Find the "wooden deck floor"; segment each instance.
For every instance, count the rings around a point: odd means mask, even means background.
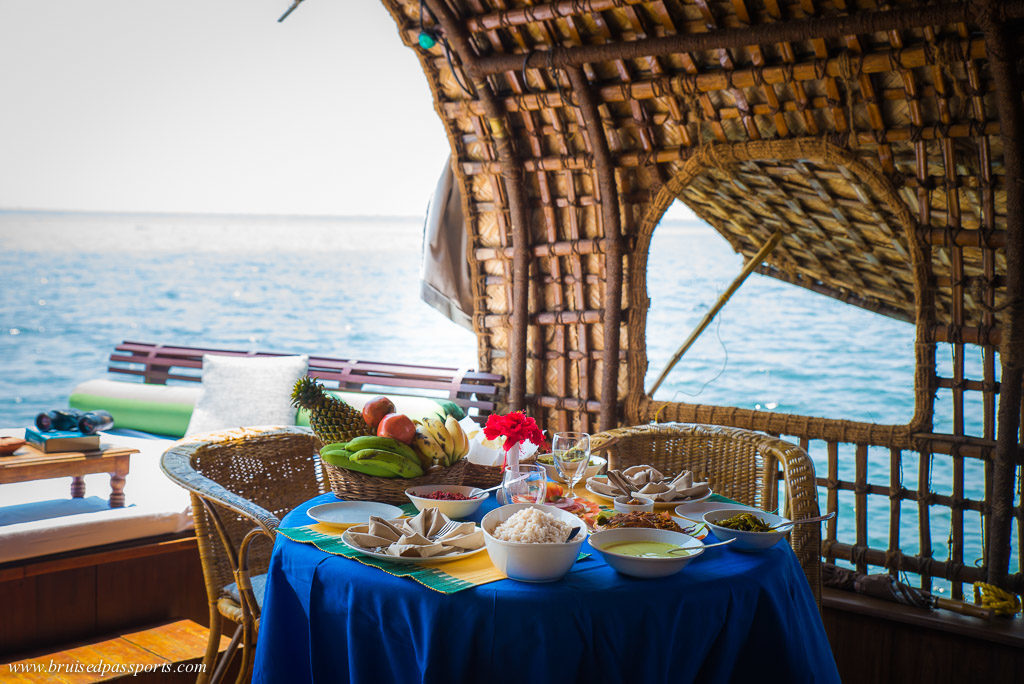
[[[30,658],[0,664],[0,682],[23,683],[55,682],[81,684],[92,682],[120,680],[150,684],[158,682],[195,682],[206,646],[208,632],[204,626],[190,620],[182,620],[138,631],[132,631],[99,641],[81,644],[58,652],[36,655]],[[228,639],[222,636],[221,651],[228,645]]]

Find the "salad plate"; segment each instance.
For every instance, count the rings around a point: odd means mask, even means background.
[[[368,524],[360,524],[349,527],[342,535],[342,541],[353,549],[364,555],[380,560],[384,560],[396,563],[405,564],[434,565],[471,557],[487,550],[483,543],[479,548],[459,553],[441,556],[423,557],[410,557],[394,556],[358,545],[352,538],[351,533],[356,532],[366,533],[368,529]],[[478,532],[481,528],[478,524],[475,528]]]
[[[308,516],[319,523],[341,528],[348,527],[360,523],[367,523],[371,515],[387,519],[397,518],[403,516],[403,511],[396,506],[378,502],[352,501],[326,503],[311,507],[307,512]]]
[[[710,487],[706,493],[698,497],[680,499],[676,499],[669,501],[659,501],[655,500],[654,505],[655,510],[665,510],[674,509],[682,504],[691,504],[703,501],[712,495]],[[611,502],[615,499],[591,488],[589,481],[586,481],[586,490],[595,496],[607,502]],[[599,479],[603,477],[605,482],[607,481],[607,476],[600,476],[592,479]]]

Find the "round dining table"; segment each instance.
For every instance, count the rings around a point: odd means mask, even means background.
[[[535,584],[503,579],[450,594],[436,592],[419,583],[278,535],[271,558],[256,651],[253,681],[258,683],[393,682],[512,682],[519,684],[586,682],[703,682],[839,682],[837,670],[814,597],[794,554],[785,541],[757,554],[734,551],[727,546],[709,549],[672,577],[641,580],[617,573],[585,542],[580,551],[591,556],[577,561],[570,573],[557,582]],[[314,523],[305,513],[312,505],[339,500],[331,493],[307,501],[283,518],[285,529]],[[472,518],[476,521],[497,505],[492,496]]]

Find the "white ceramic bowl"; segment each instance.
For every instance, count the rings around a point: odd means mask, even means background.
[[[790,523],[788,519],[770,513],[744,508],[725,508],[705,512],[702,517],[719,540],[736,539],[731,548],[743,551],[759,551],[773,546],[793,528],[791,524],[782,527],[778,530],[770,532],[749,532],[718,526],[717,522],[731,517],[740,513],[752,513],[760,519],[770,525],[781,523]]]
[[[591,477],[598,475],[604,470],[607,465],[607,459],[597,456],[591,456],[589,464],[579,482],[585,482]],[[541,462],[538,459],[538,464],[542,465],[546,470],[548,479],[554,482],[564,482],[564,480],[559,474],[555,465]],[[540,454],[540,456],[550,456],[550,454]]]
[[[653,512],[654,508],[654,500],[650,498],[638,495],[633,496],[622,496],[616,497],[613,501],[613,507],[615,511],[624,513],[639,512]],[[631,500],[638,500],[644,503],[637,505],[625,503]]]
[[[590,536],[590,546],[602,555],[606,563],[621,573],[640,578],[653,578],[669,576],[678,572],[688,563],[704,552],[704,546],[702,542],[688,535],[679,532],[649,528],[620,528],[596,532]],[[647,541],[671,543],[694,550],[685,554],[681,553],[678,558],[644,558],[622,554],[606,550],[606,547],[618,542],[634,542]]]
[[[422,485],[408,488],[405,493],[419,511],[428,508],[435,508],[450,519],[463,519],[473,514],[490,495],[479,488],[469,486],[449,485],[441,484],[437,485]],[[472,498],[468,500],[443,500],[424,498],[429,494],[437,491],[444,491],[458,493]]]
[[[509,578],[526,582],[550,582],[559,580],[569,571],[576,560],[583,542],[587,536],[586,528],[581,519],[570,513],[551,506],[519,503],[502,506],[487,513],[481,521],[487,551],[494,565]],[[521,509],[537,508],[570,525],[581,529],[569,543],[534,543],[510,542],[497,539],[492,534],[496,527]]]

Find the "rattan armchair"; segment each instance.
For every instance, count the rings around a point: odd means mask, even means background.
[[[306,429],[297,427],[245,428],[207,435],[175,445],[163,454],[161,467],[170,479],[191,492],[193,517],[210,610],[210,634],[199,683],[221,681],[240,644],[242,656],[237,682],[249,682],[263,597],[263,591],[272,545],[262,538],[274,539],[282,516],[302,502],[326,490],[316,453],[320,441]],[[224,618],[237,625],[229,647],[216,665]]]
[[[779,498],[778,465],[782,464],[785,493],[782,512],[793,520],[817,516],[819,511],[813,463],[807,453],[798,446],[759,432],[721,426],[681,423],[657,423],[615,429],[592,436],[592,452],[607,452],[609,467],[621,469],[640,464],[650,464],[671,474],[688,469],[707,479],[715,492],[744,504],[771,511],[777,507]],[[813,524],[795,526],[790,536],[790,542],[805,573],[816,600],[820,603],[821,586],[820,557],[821,539],[820,526]]]

